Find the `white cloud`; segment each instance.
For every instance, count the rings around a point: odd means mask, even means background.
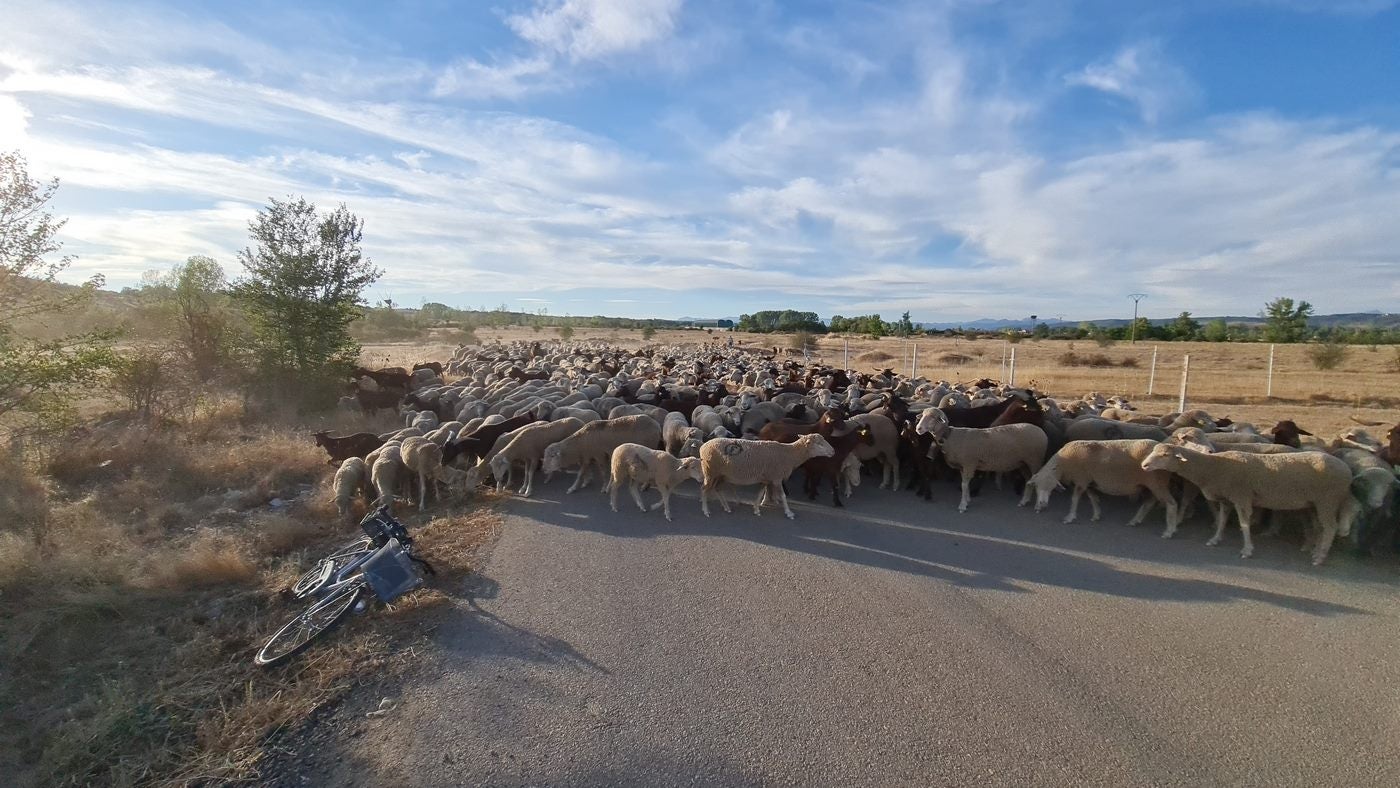
[[[27,139],[27,130],[30,113],[25,106],[12,96],[0,94],[0,149],[11,149],[21,147]]]
[[[550,80],[554,74],[552,61],[544,57],[510,59],[498,65],[489,65],[470,58],[458,60],[446,68],[435,81],[433,91],[436,96],[456,95],[467,98],[516,98],[528,92],[547,86],[562,86],[558,79]]]
[[[632,51],[665,38],[672,33],[681,4],[680,0],[555,0],[540,4],[532,14],[508,16],[507,23],[522,38],[545,50],[565,56],[574,61],[597,59],[622,52]]]
[[[1161,311],[1234,312],[1282,293],[1310,299],[1322,310],[1359,308],[1399,294],[1400,133],[1383,128],[1261,115],[1200,119],[1187,133],[1137,128],[1124,140],[1097,140],[1072,155],[1035,146],[1023,126],[1063,93],[1063,82],[1023,86],[1004,79],[1004,60],[954,37],[936,14],[914,24],[890,16],[887,33],[863,28],[858,38],[793,34],[787,47],[855,55],[818,71],[766,74],[741,86],[745,115],[687,134],[697,149],[675,155],[664,138],[645,152],[544,116],[466,110],[434,100],[429,79],[391,100],[344,85],[325,94],[303,78],[287,82],[240,68],[202,68],[163,59],[70,61],[0,55],[0,144],[17,129],[36,177],[61,176],[75,276],[103,270],[116,286],[194,253],[210,253],[232,269],[251,214],[271,196],[302,194],[324,208],[343,200],[367,222],[367,253],[389,272],[379,289],[407,302],[484,294],[563,301],[562,291],[593,288],[605,302],[621,288],[672,292],[681,311],[693,292],[716,287],[735,294],[776,293],[831,305],[830,312],[924,310],[953,318],[1062,312],[1094,316],[1132,290],[1148,291]],[[528,54],[458,71],[451,95],[508,96],[570,84],[572,67],[642,52],[674,37],[678,3],[648,6],[663,16],[622,19],[556,1],[513,19]],[[1176,110],[1190,97],[1190,84],[1150,43],[1134,45],[1069,77],[1067,81],[1128,100],[1149,121]],[[1365,292],[1344,277],[1319,276],[1319,271],[1368,272]],[[393,62],[397,75],[426,74],[423,64]],[[171,136],[165,126],[194,126],[211,132]],[[914,76],[892,80],[892,62]],[[705,118],[678,94],[680,109]]]
[[[1092,63],[1081,70],[1066,77],[1067,85],[1088,87],[1125,99],[1135,105],[1144,121],[1154,123],[1164,115],[1192,99],[1196,89],[1188,76],[1166,58],[1158,42],[1145,42],[1122,48],[1112,59]]]
[[[559,90],[570,84],[570,77],[559,65],[560,58],[572,64],[601,60],[636,51],[671,37],[682,0],[540,0],[532,13],[507,16],[506,24],[533,49],[528,55],[498,58],[488,63],[472,57],[460,57],[447,67],[434,82],[434,95],[481,99],[500,98],[513,99],[539,90]]]

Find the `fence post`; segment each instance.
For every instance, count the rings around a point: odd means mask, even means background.
[[[917,378],[918,350],[916,341],[913,346],[913,354],[911,366],[911,371],[910,378]]]
[[[1181,384],[1178,408],[1178,412],[1184,412],[1186,408],[1188,381],[1189,373],[1190,355],[1186,354],[1183,359],[1183,363]]]
[[[1012,347],[1010,351],[1010,355],[1009,370],[1007,382],[1008,386],[1015,386],[1015,380],[1016,348]]]
[[[1266,390],[1266,398],[1272,398],[1272,387],[1274,367],[1275,345],[1271,343],[1269,357]]]
[[[1007,351],[1009,344],[1003,339],[1003,355],[1001,363],[1001,367],[999,377],[1002,380],[1006,380],[1007,364]]]
[[[1148,397],[1152,396],[1155,382],[1155,371],[1157,363],[1158,351],[1158,347],[1154,345],[1149,380],[1149,384],[1147,390],[1147,395]]]
[[[848,339],[843,338],[843,370],[849,370],[849,352]]]

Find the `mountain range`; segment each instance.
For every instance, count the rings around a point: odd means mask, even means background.
[[[1109,328],[1126,326],[1132,322],[1127,318],[1093,320],[1089,321],[1044,318],[1030,319],[982,318],[977,320],[940,322],[934,321],[916,321],[914,325],[924,330],[969,329],[988,331],[1004,329],[1030,329],[1042,322],[1053,328],[1059,326],[1076,326],[1083,322],[1091,322],[1100,327]],[[1315,328],[1336,327],[1375,327],[1391,329],[1400,328],[1400,313],[1365,312],[1324,315],[1315,315],[1309,318],[1308,325]],[[1238,325],[1263,325],[1267,320],[1260,316],[1191,316],[1202,325],[1221,318],[1229,324]],[[1163,325],[1173,323],[1176,317],[1148,319],[1152,325]],[[707,318],[680,317],[677,322],[685,322],[715,319]],[[738,315],[720,318],[738,322]]]

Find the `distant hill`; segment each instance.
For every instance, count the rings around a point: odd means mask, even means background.
[[[1076,326],[1083,322],[1091,322],[1106,329],[1130,325],[1131,319],[1070,320],[984,319],[971,321],[951,322],[924,322],[915,324],[926,329],[937,329],[941,330],[961,328],[987,331],[1011,328],[1016,329],[1030,329],[1042,322],[1053,328],[1057,326]],[[1309,319],[1309,326],[1315,328],[1338,327],[1375,327],[1389,329],[1400,328],[1400,314],[1390,313],[1342,313],[1329,315],[1317,315]],[[1263,325],[1267,320],[1258,316],[1191,316],[1202,324],[1222,318],[1229,324],[1242,325]],[[1174,322],[1174,318],[1148,319],[1152,325],[1165,325]]]

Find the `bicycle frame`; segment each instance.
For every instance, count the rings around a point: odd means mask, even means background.
[[[333,572],[331,577],[323,580],[312,593],[318,597],[323,597],[343,587],[357,578],[350,576],[374,556],[376,550],[370,549],[337,571]],[[324,566],[333,566],[328,563]]]

